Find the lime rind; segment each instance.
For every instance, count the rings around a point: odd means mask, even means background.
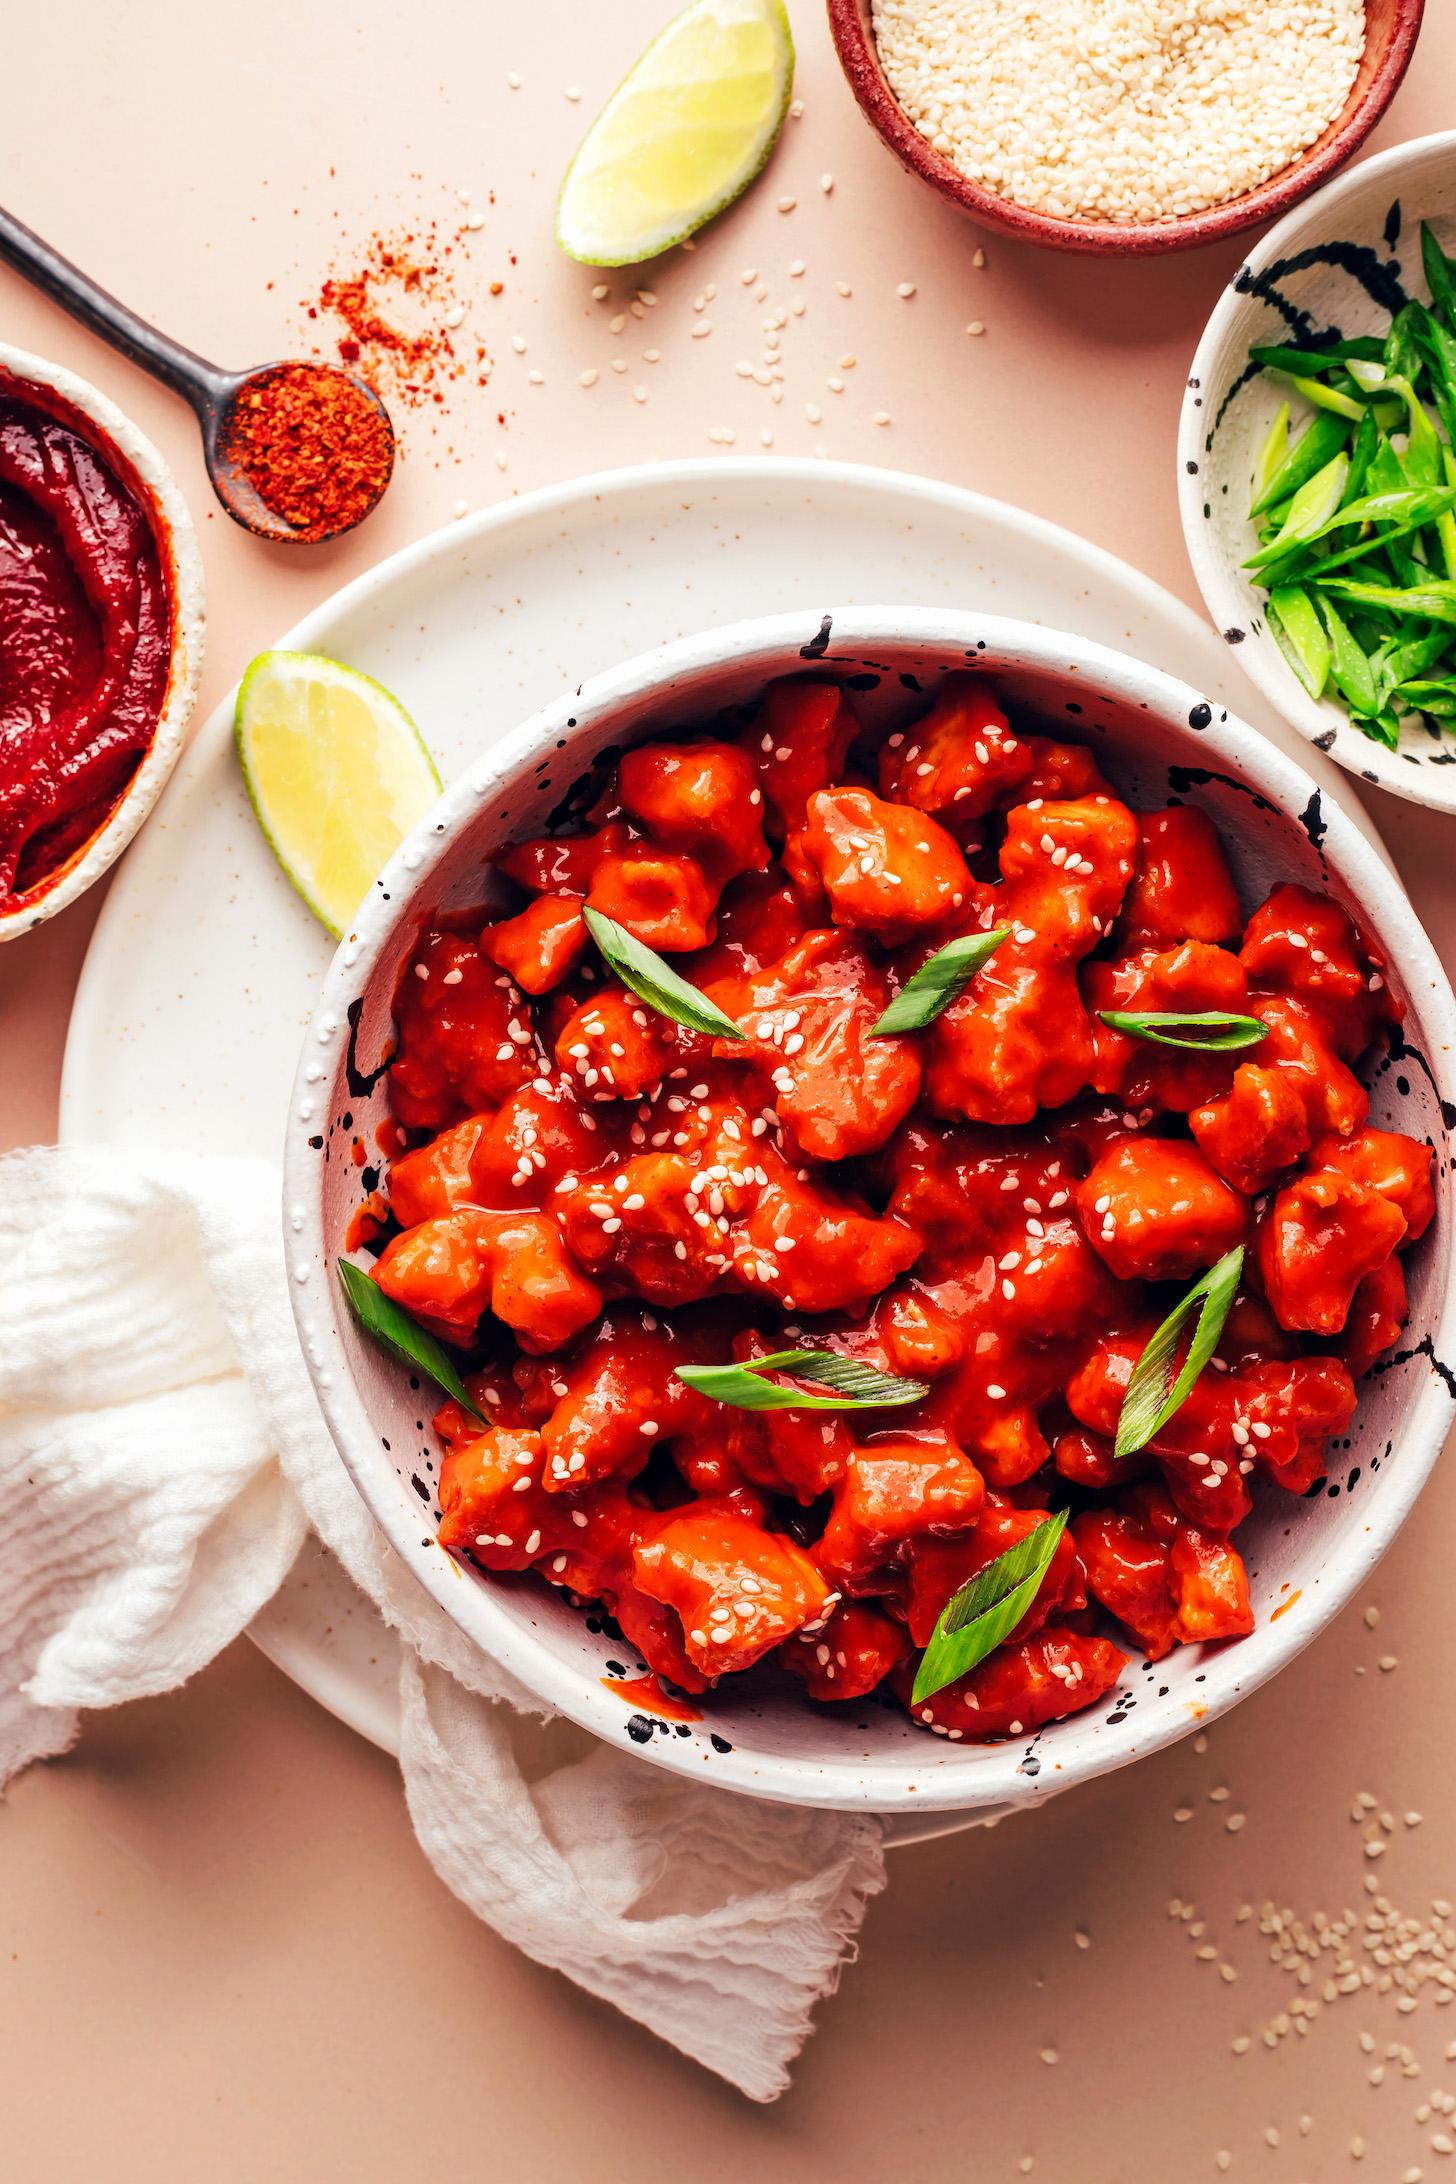
[[[781,0],[696,0],[648,45],[591,125],[564,177],[557,204],[556,241],[567,254],[583,264],[609,267],[641,263],[687,238],[732,204],[763,171],[777,143],[791,98],[795,55],[789,22]]]
[[[341,937],[371,882],[404,837],[437,799],[442,785],[434,760],[410,715],[389,690],[372,677],[326,655],[274,650],[257,656],[240,681],[235,711],[235,740],[245,786],[261,833],[287,879],[313,914],[335,938]],[[290,809],[289,753],[308,761],[308,736],[315,729],[326,735],[342,765],[326,767],[320,780],[309,783],[301,827],[297,805]],[[355,726],[368,725],[369,736],[357,738],[353,752],[338,734],[340,700],[359,706]]]

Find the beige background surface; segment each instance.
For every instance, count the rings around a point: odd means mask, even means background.
[[[1456,1477],[1446,1470],[1358,1606],[1284,1676],[1211,1734],[998,1830],[902,1853],[785,2102],[760,2112],[478,1928],[437,1883],[413,1844],[393,1765],[314,1707],[243,1642],[184,1692],[88,1722],[75,1754],[20,1781],[0,1815],[0,2174],[17,2182],[416,2178],[457,2170],[527,2179],[933,2177],[1139,2184],[1228,2173],[1282,2184],[1456,2176],[1441,2106],[1456,2080],[1456,2016],[1428,1982],[1408,2013],[1373,1984],[1298,2022],[1288,2004],[1320,1997],[1328,1956],[1305,1988],[1270,1959],[1259,1907],[1363,1917],[1384,1894],[1429,1955],[1456,1882],[1450,1580]],[[5,16],[0,194],[14,210],[180,338],[231,363],[290,352],[307,339],[301,304],[372,228],[486,219],[456,236],[451,281],[494,360],[489,389],[460,385],[443,414],[399,409],[405,459],[386,508],[348,544],[293,556],[258,548],[211,507],[188,415],[18,284],[0,278],[0,334],[92,376],[131,411],[172,460],[202,528],[212,608],[204,709],[255,652],[346,577],[455,510],[604,463],[763,444],[922,468],[1016,501],[1092,535],[1196,602],[1176,523],[1171,446],[1182,374],[1233,250],[1132,267],[1060,261],[981,238],[903,176],[865,131],[836,70],[815,0],[793,0],[802,105],[765,183],[692,252],[653,270],[655,305],[611,331],[635,291],[620,279],[605,302],[548,240],[555,182],[582,124],[667,7],[662,0],[461,5],[459,0],[255,0],[248,10],[91,1]],[[69,997],[97,895],[0,957],[0,1144],[50,1136]],[[1456,0],[1430,0],[1416,65],[1377,142],[1456,123]],[[1384,800],[1378,817],[1437,939],[1453,939],[1450,823]],[[785,308],[783,403],[734,368],[758,360],[760,319]],[[1365,1829],[1348,1816],[1357,1792],[1377,1801]]]

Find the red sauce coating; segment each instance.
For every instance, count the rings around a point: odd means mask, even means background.
[[[1355,1410],[1355,1378],[1397,1339],[1407,1307],[1399,1255],[1433,1218],[1430,1147],[1366,1123],[1369,1103],[1352,1066],[1398,1016],[1375,948],[1332,901],[1283,884],[1246,919],[1214,827],[1187,807],[1137,813],[1114,794],[1087,753],[1008,721],[984,677],[950,677],[920,724],[873,746],[837,685],[809,676],[772,685],[747,728],[637,747],[572,837],[511,846],[496,859],[520,901],[481,928],[427,923],[400,985],[392,1092],[401,1135],[388,1182],[394,1232],[376,1269],[384,1290],[466,1354],[488,1429],[454,1403],[440,1411],[442,1543],[488,1572],[524,1572],[605,1606],[668,1694],[709,1695],[728,1676],[786,1671],[814,1702],[859,1704],[879,1690],[908,1705],[916,1660],[953,1592],[1063,1504],[1072,1517],[1023,1621],[985,1661],[914,1713],[949,1739],[1016,1737],[1095,1702],[1123,1677],[1128,1653],[1238,1638],[1253,1627],[1246,1570],[1232,1537],[1259,1491],[1308,1492]],[[1246,1275],[1213,1363],[1151,1446],[1122,1464],[1112,1450],[1123,1394],[1147,1336],[1189,1279],[1241,1242]],[[674,1377],[679,1364],[748,1360],[802,1340],[928,1383],[916,1406],[877,1412],[744,1411],[713,1402]],[[608,908],[743,1026],[741,1042],[685,1031],[620,987],[584,936],[583,900]],[[877,1016],[933,948],[999,923],[1012,933],[958,1000],[926,1030],[876,1041]],[[1247,1057],[1154,1048],[1101,1025],[1102,1007],[1252,1012],[1271,1028]]]
[[[0,909],[41,892],[105,821],[138,767],[154,735],[167,692],[172,644],[170,591],[146,492],[115,449],[51,390],[0,377]]]

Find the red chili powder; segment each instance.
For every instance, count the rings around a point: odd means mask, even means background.
[[[456,248],[431,225],[420,233],[369,236],[347,270],[334,270],[304,307],[311,320],[331,317],[338,322],[337,353],[340,360],[410,405],[443,404],[442,381],[465,377],[471,366],[457,354],[448,320],[459,317],[448,264]],[[488,359],[477,341],[476,368],[482,384],[488,375]]]
[[[243,388],[228,419],[222,451],[225,460],[243,472],[268,508],[293,528],[303,543],[350,528],[370,512],[390,480],[395,445],[389,422],[369,395],[340,371],[301,363],[280,365]]]

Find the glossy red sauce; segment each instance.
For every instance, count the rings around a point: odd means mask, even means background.
[[[388,1208],[380,1194],[372,1193],[353,1210],[346,1227],[345,1237],[346,1249],[352,1252],[368,1246],[388,1230]]]
[[[1123,1678],[1129,1656],[1243,1636],[1254,1624],[1236,1532],[1259,1492],[1305,1494],[1356,1410],[1356,1381],[1396,1339],[1407,1313],[1401,1254],[1433,1217],[1430,1147],[1371,1127],[1356,1064],[1397,1018],[1377,948],[1329,898],[1282,884],[1248,915],[1211,822],[1195,809],[1134,810],[1083,749],[1007,719],[985,678],[956,675],[914,727],[877,742],[835,683],[808,677],[770,686],[750,723],[639,747],[623,757],[573,834],[510,846],[496,862],[519,892],[508,915],[427,924],[400,983],[390,1088],[399,1138],[387,1181],[393,1233],[376,1266],[381,1287],[458,1350],[489,1428],[453,1404],[439,1412],[441,1542],[488,1572],[524,1572],[608,1608],[651,1675],[695,1696],[761,1664],[793,1676],[812,1701],[858,1707],[881,1688],[903,1704],[942,1607],[967,1579],[1064,1506],[1071,1519],[1024,1620],[994,1652],[915,1715],[949,1738],[1016,1737],[1095,1702]],[[1148,1336],[1189,1281],[1240,1243],[1245,1277],[1213,1362],[1149,1448],[1119,1463],[1112,1448],[1124,1391]],[[748,1360],[799,1343],[833,1348],[928,1385],[923,1400],[891,1412],[744,1411],[713,1402],[675,1377],[678,1365]],[[738,1042],[688,1032],[624,991],[588,942],[583,903],[605,911],[665,956],[744,1030]],[[923,1031],[871,1037],[884,1006],[936,947],[998,924],[1011,933],[961,996]],[[1111,1031],[1099,1009],[1255,1013],[1268,1033],[1246,1053],[1174,1052]]]
[[[0,910],[43,890],[106,819],[139,765],[155,733],[167,690],[171,653],[171,603],[148,498],[119,453],[49,390],[0,377]]]
[[[703,1719],[701,1712],[667,1692],[656,1675],[649,1671],[641,1676],[626,1678],[602,1677],[604,1687],[626,1702],[666,1720],[688,1722]]]

